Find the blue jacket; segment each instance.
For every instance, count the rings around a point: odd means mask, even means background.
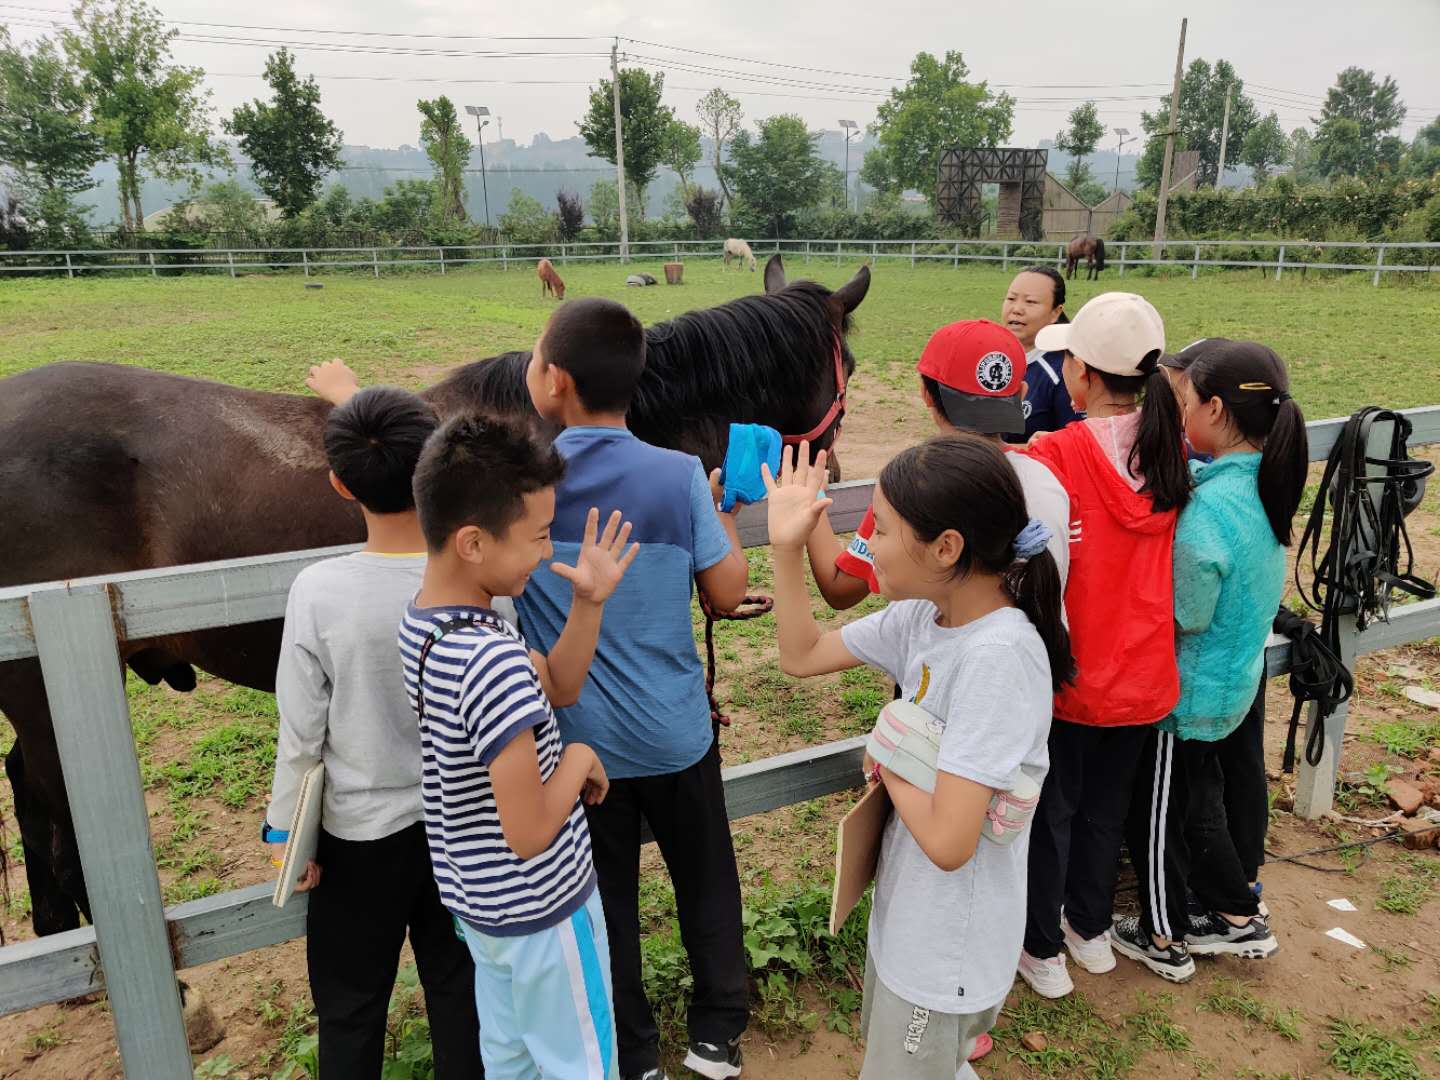
[[[1217,741],[1237,728],[1253,700],[1263,666],[1264,646],[1283,592],[1286,569],[1285,549],[1276,540],[1258,493],[1259,453],[1232,453],[1207,464],[1191,462],[1196,486],[1190,501],[1180,516],[1174,540],[1174,611],[1178,634],[1179,699],[1174,711],[1157,726],[1186,740]]]
[[[1062,376],[1063,352],[1040,353],[1033,350],[1027,357],[1026,384],[1026,396],[1023,404],[1025,427],[1024,435],[1008,435],[1007,442],[1027,442],[1038,431],[1057,431],[1084,415],[1075,411]]]

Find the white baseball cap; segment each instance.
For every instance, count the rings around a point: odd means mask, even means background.
[[[1041,329],[1035,339],[1036,347],[1043,351],[1068,351],[1089,366],[1114,375],[1130,376],[1148,373],[1164,352],[1164,326],[1160,315],[1153,305],[1141,296],[1126,292],[1106,292],[1095,297],[1082,306],[1072,322],[1065,324],[1052,324]]]

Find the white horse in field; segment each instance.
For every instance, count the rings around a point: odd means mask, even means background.
[[[729,267],[732,257],[748,262],[748,268],[752,273],[756,268],[756,259],[748,243],[742,239],[730,238],[725,240],[723,248],[723,261],[725,270]]]

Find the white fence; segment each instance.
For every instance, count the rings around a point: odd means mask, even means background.
[[[380,273],[406,270],[446,271],[467,266],[528,268],[542,256],[558,263],[721,258],[719,241],[646,241],[631,243],[624,254],[619,243],[502,244],[483,246],[383,246],[328,248],[218,248],[0,252],[0,275],[79,275],[113,271],[155,275],[205,270],[238,275],[275,270],[301,270],[304,275],[341,271]],[[1194,279],[1202,269],[1256,269],[1280,279],[1286,272],[1331,271],[1367,272],[1377,287],[1383,274],[1440,273],[1440,243],[1318,242],[1299,240],[1176,240],[1162,245],[1157,254],[1151,241],[1107,241],[1107,270],[1122,276],[1145,266],[1188,270]],[[759,259],[778,251],[791,259],[835,261],[856,258],[908,262],[912,267],[926,264],[999,263],[1002,269],[1038,264],[1064,266],[1066,245],[1051,241],[993,240],[750,240]]]

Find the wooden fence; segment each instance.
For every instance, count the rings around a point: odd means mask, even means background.
[[[283,617],[289,587],[303,566],[354,549],[345,547],[0,589],[0,662],[38,656],[46,684],[95,925],[0,948],[0,1016],[105,989],[126,1074],[139,1080],[191,1080],[192,1068],[174,972],[303,936],[307,901],[302,895],[280,910],[271,905],[272,884],[262,884],[163,908],[117,642]],[[724,770],[727,814],[736,819],[859,786],[862,737],[798,750]],[[1375,624],[1346,643],[1350,657],[1440,633],[1440,599],[1396,608],[1389,623]],[[1318,767],[1302,765],[1298,780],[1296,812],[1314,818],[1330,807],[1345,722],[1343,707],[1325,725],[1325,753]],[[835,486],[831,520],[838,532],[856,529],[870,500],[873,481]],[[1416,428],[1411,444],[1440,442],[1440,405],[1407,411]],[[748,508],[738,523],[745,547],[764,546],[767,537],[763,506]],[[1311,459],[1324,459],[1344,422],[1332,420],[1310,424]],[[1289,668],[1289,643],[1272,637],[1265,656],[1269,675],[1284,674]]]

